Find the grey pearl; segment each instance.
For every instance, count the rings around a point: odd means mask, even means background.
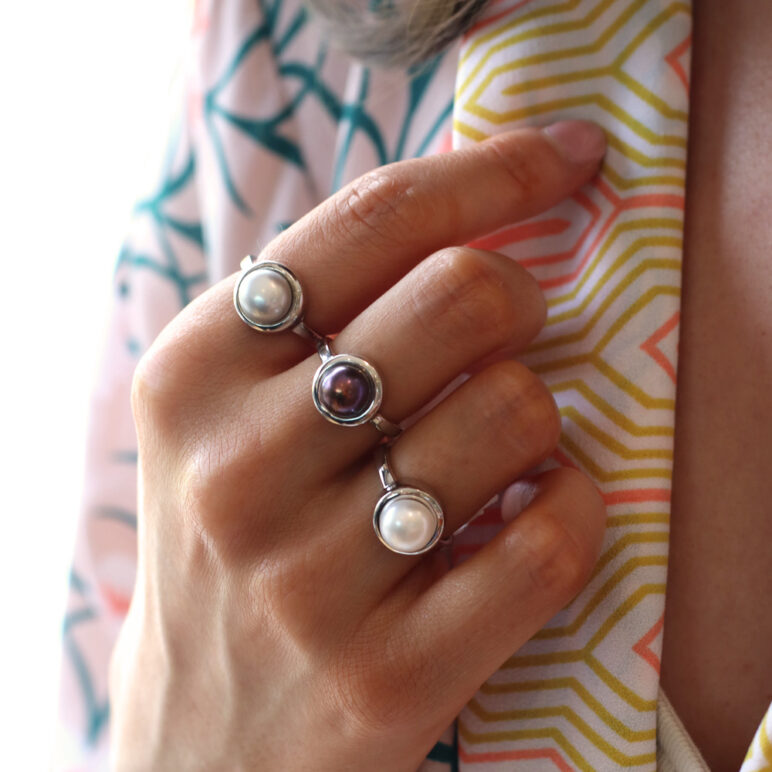
[[[242,280],[238,290],[238,303],[243,314],[254,323],[265,326],[276,324],[286,317],[292,303],[292,291],[287,279],[275,270],[268,268],[252,270]]]

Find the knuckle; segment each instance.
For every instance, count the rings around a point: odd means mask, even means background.
[[[219,519],[219,511],[230,507],[223,494],[232,489],[228,484],[231,475],[230,470],[233,464],[229,457],[231,454],[223,444],[204,441],[194,448],[189,448],[186,457],[186,462],[183,474],[183,488],[185,492],[186,509],[194,514],[203,522]]]
[[[174,395],[175,391],[172,374],[168,368],[159,362],[152,348],[141,357],[133,372],[130,390],[130,405],[135,425],[140,441],[150,434],[157,435],[162,434],[167,435],[174,430],[177,407]]]
[[[529,338],[534,338],[545,325],[547,321],[549,311],[546,297],[534,275],[526,269],[522,268],[522,286],[528,297],[528,308],[531,313],[531,320],[534,326],[529,332]]]
[[[136,365],[132,378],[130,397],[135,419],[151,415],[154,423],[163,422],[165,414],[173,414],[180,401],[180,394],[184,392],[184,386],[181,382],[181,355],[182,347],[178,345],[177,336],[167,331],[166,336],[162,333],[144,353]]]
[[[382,672],[373,667],[361,667],[358,672],[351,672],[346,676],[343,685],[344,703],[347,707],[347,712],[353,724],[361,733],[378,734],[389,730],[399,714],[398,705],[403,701],[399,698],[403,691],[400,687],[403,682],[399,678],[395,683],[386,678]]]
[[[563,521],[559,514],[546,509],[539,513],[525,540],[526,548],[526,556],[525,565],[530,581],[538,591],[560,598],[564,603],[574,598],[588,581],[596,561],[596,554],[584,544],[584,540],[577,538]]]
[[[490,154],[495,165],[503,169],[510,183],[509,195],[513,196],[516,202],[523,203],[534,197],[541,187],[542,175],[538,166],[536,157],[519,146],[510,142],[508,143],[506,152],[504,152],[495,137],[482,145],[486,152]]]
[[[139,410],[155,403],[157,395],[166,391],[159,382],[159,374],[153,360],[152,347],[142,355],[135,367],[131,384],[131,403],[133,408]]]
[[[417,648],[402,636],[395,635],[393,630],[379,630],[361,637],[357,643],[349,647],[336,672],[335,683],[339,701],[353,724],[363,733],[372,734],[391,733],[410,724],[422,712],[422,684],[427,684],[427,669],[440,667],[434,658],[434,664],[410,651]],[[377,658],[372,657],[372,650],[380,651]]]
[[[423,216],[419,197],[412,183],[389,168],[372,170],[351,183],[334,200],[335,204],[334,211],[337,223],[348,235],[367,238],[371,248],[373,235],[386,244],[401,243],[412,235]]]
[[[511,449],[520,455],[525,453],[534,466],[548,456],[557,446],[561,432],[561,417],[553,396],[543,381],[525,366],[515,360],[505,360],[489,367],[489,379],[486,385],[486,418],[491,424],[502,427],[502,441],[511,443]]]
[[[474,251],[463,248],[449,248],[437,253],[427,274],[413,288],[412,303],[415,314],[422,328],[427,331],[431,339],[438,340],[445,346],[453,346],[457,341],[466,351],[472,342],[478,350],[483,346],[489,348],[504,344],[512,337],[516,322],[516,308],[509,286],[494,264]]]
[[[147,351],[141,358],[135,367],[132,378],[130,390],[130,401],[133,414],[136,420],[143,416],[146,409],[150,403],[153,396],[152,381],[149,377],[146,361],[147,355]]]
[[[391,710],[388,705],[396,700],[393,692],[375,660],[364,651],[357,653],[356,647],[353,652],[349,647],[347,658],[340,660],[340,666],[334,669],[329,691],[334,697],[335,711],[344,717],[344,722],[355,734],[365,736],[378,734],[388,728]]]
[[[249,492],[266,488],[267,479],[271,475],[267,459],[253,454],[244,437],[235,430],[229,432],[228,427],[219,427],[217,431],[192,432],[186,439],[186,445],[182,454],[185,460],[181,474],[181,487],[184,492],[186,508],[198,521],[211,528],[216,523],[235,522],[243,519],[239,516],[249,509]],[[249,486],[244,485],[244,480],[249,480]]]
[[[273,439],[266,438],[258,422],[239,427],[231,423],[220,423],[215,427],[190,428],[182,440],[175,469],[177,489],[182,511],[191,528],[200,531],[216,550],[224,562],[240,561],[246,555],[251,559],[270,554],[287,535],[290,525],[282,515],[293,508],[294,494],[301,500],[309,495],[309,489],[304,483],[290,484],[292,473],[281,460],[287,457]],[[289,491],[277,500],[277,492],[281,490]]]
[[[606,506],[601,492],[587,475],[577,469],[570,467],[560,467],[552,472],[559,477],[559,484],[564,487],[567,500],[574,502],[576,507],[581,507],[582,516],[579,520],[581,531],[577,536],[585,544],[594,564],[601,549],[606,530],[607,520]]]

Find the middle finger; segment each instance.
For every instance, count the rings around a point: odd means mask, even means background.
[[[384,398],[379,412],[392,422],[400,423],[432,400],[447,384],[481,358],[505,347],[513,353],[523,350],[542,328],[546,318],[546,303],[535,279],[522,266],[501,254],[457,246],[438,252],[426,259],[363,312],[336,337],[332,344],[333,353],[355,354],[373,364],[382,378]],[[381,439],[380,433],[372,426],[353,429],[328,422],[313,406],[309,388],[320,359],[315,355],[275,379],[275,389],[301,403],[294,406],[286,429],[296,435],[298,452],[317,457],[319,475],[336,474]]]

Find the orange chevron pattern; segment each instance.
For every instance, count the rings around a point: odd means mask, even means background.
[[[656,769],[656,709],[667,562],[687,130],[690,5],[666,0],[507,0],[495,3],[464,41],[457,78],[453,134],[456,147],[523,124],[540,125],[564,118],[589,118],[605,126],[610,146],[601,176],[571,199],[533,220],[493,234],[478,244],[507,253],[535,274],[548,300],[549,322],[522,359],[552,388],[564,420],[560,446],[547,465],[573,465],[591,476],[605,497],[608,513],[607,539],[593,576],[584,591],[483,685],[459,717],[459,761],[461,770],[573,770]],[[460,536],[454,558],[464,560],[491,537],[497,526],[480,517]]]

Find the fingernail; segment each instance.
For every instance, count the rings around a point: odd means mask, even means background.
[[[538,487],[532,480],[526,479],[521,479],[511,485],[502,493],[500,508],[502,520],[508,522],[512,520],[516,517],[532,502],[538,491]]]
[[[570,162],[576,164],[585,164],[599,161],[604,155],[606,148],[606,136],[602,128],[596,124],[588,121],[578,120],[568,120],[557,122],[543,129],[544,134],[553,142],[564,157]]]

